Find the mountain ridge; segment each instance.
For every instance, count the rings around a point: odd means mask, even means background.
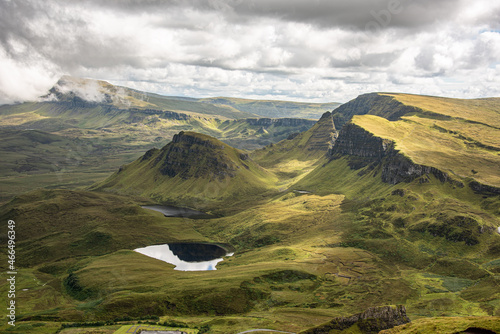
[[[404,94],[376,93],[364,96],[322,116],[309,130],[289,134],[281,141],[252,152],[237,149],[209,135],[178,129],[171,142],[159,148],[143,149],[140,156],[88,190],[43,190],[21,195],[0,208],[0,217],[17,221],[20,241],[16,251],[25,266],[19,267],[31,290],[21,292],[25,302],[19,305],[24,320],[57,321],[109,321],[125,315],[138,318],[153,314],[196,326],[207,325],[213,333],[241,332],[251,327],[301,332],[313,327],[345,328],[345,332],[375,329],[384,319],[376,312],[359,313],[376,306],[386,314],[387,305],[406,305],[387,313],[426,321],[414,325],[419,328],[449,328],[435,316],[460,317],[463,325],[452,327],[459,331],[475,321],[465,318],[473,314],[485,322],[499,322],[500,274],[500,197],[494,186],[498,174],[498,133],[495,125],[500,99],[454,100]],[[236,253],[219,264],[216,271],[187,273],[174,270],[170,265],[134,252],[134,247],[165,242],[205,242],[230,245]],[[171,218],[139,206],[154,203],[202,209],[213,215],[208,219]],[[251,130],[263,134],[270,133],[273,121],[259,120]],[[250,131],[245,120],[226,124],[234,132]],[[59,139],[37,133],[39,140]],[[411,323],[402,329],[410,331],[415,327]]]
[[[246,153],[230,146],[210,136],[193,132],[187,132],[181,131],[173,137],[172,141],[160,149],[152,149],[130,164],[122,167],[106,180],[90,188],[96,190],[115,191],[140,195],[148,195],[161,202],[179,203],[183,201],[192,207],[199,208],[210,206],[215,202],[236,200],[246,196],[272,190],[276,177],[271,173],[252,161]]]

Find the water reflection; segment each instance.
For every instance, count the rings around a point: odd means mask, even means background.
[[[157,211],[163,213],[167,217],[182,217],[194,219],[207,219],[214,218],[213,216],[203,212],[181,207],[161,205],[150,205],[146,206],[142,206],[142,208]]]
[[[147,256],[169,263],[175,265],[175,270],[186,271],[197,271],[216,270],[216,265],[224,259],[220,256],[230,256],[234,254],[226,254],[225,250],[223,255],[221,255],[220,251],[213,253],[214,257],[207,254],[207,246],[216,247],[223,250],[222,248],[215,245],[203,244],[165,244],[163,245],[156,245],[135,249],[135,251]],[[195,250],[197,248],[205,252],[199,256],[203,256],[204,261],[194,261],[182,259],[183,255],[178,251],[179,245],[183,245],[186,247],[192,246]],[[171,246],[177,254],[177,255],[172,251]]]

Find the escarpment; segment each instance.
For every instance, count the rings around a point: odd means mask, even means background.
[[[217,142],[189,133],[180,132],[179,134],[174,135],[171,145],[167,145],[161,150],[161,154],[155,159],[155,165],[158,165],[160,173],[172,177],[179,176],[184,179],[193,178],[207,177],[211,179],[216,178],[234,177],[237,168],[236,164],[226,157],[223,152],[225,147],[221,142]]]
[[[335,318],[329,322],[319,326],[300,332],[300,334],[326,334],[332,331],[340,331],[348,329],[352,326],[357,325],[361,333],[368,334],[375,334],[382,330],[405,324],[410,322],[410,320],[406,314],[406,309],[403,305],[399,305],[395,307],[388,306],[368,308],[365,312],[346,317],[339,317]]]
[[[355,123],[348,123],[343,128],[329,153],[331,159],[336,159],[345,156],[355,157],[363,159],[351,163],[351,167],[355,169],[374,163],[378,163],[382,165],[381,174],[381,178],[383,182],[391,184],[397,184],[401,182],[410,182],[419,177],[431,174],[442,182],[450,181],[463,188],[463,183],[451,179],[447,173],[433,167],[414,163],[410,158],[406,156],[396,149],[396,144],[394,141],[376,136]],[[425,178],[420,182],[427,182]]]
[[[353,123],[347,123],[342,129],[330,153],[332,157],[339,157],[345,155],[370,158],[381,159],[386,155],[389,148],[393,146],[393,142],[389,140],[383,139],[375,136],[359,126]]]
[[[365,115],[367,114],[379,116],[385,118],[390,121],[394,121],[407,114],[422,111],[418,108],[413,106],[406,105],[398,101],[391,96],[384,95],[380,93],[371,93],[367,94],[361,95],[355,99],[348,102],[335,109],[333,113],[333,118],[336,128],[340,129],[351,120],[354,115]]]
[[[325,112],[320,119],[316,124],[314,129],[311,133],[311,135],[307,142],[305,146],[306,150],[311,151],[327,152],[333,145],[337,137],[337,132],[334,125],[333,121],[332,112]]]

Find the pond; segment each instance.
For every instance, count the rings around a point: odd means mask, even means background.
[[[205,219],[216,218],[209,214],[199,211],[193,210],[188,208],[184,208],[175,206],[157,205],[150,205],[146,206],[142,206],[142,208],[157,211],[163,213],[165,217],[180,217],[194,219]]]
[[[216,270],[216,265],[223,260],[223,256],[230,256],[234,255],[218,245],[199,243],[172,243],[170,244],[156,245],[135,249],[135,251],[147,256],[175,265],[175,270],[186,271],[197,271]]]

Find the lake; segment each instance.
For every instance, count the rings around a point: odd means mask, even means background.
[[[217,245],[200,243],[170,243],[172,244],[154,245],[136,249],[135,251],[147,256],[175,265],[175,270],[186,271],[197,271],[216,270],[216,265],[225,259],[222,257],[234,255],[232,253],[228,253],[225,249]]]
[[[184,208],[175,206],[157,205],[150,205],[146,206],[142,206],[142,208],[157,211],[163,213],[167,217],[180,217],[194,219],[205,219],[216,218],[209,214],[199,211],[193,210],[188,208]]]

